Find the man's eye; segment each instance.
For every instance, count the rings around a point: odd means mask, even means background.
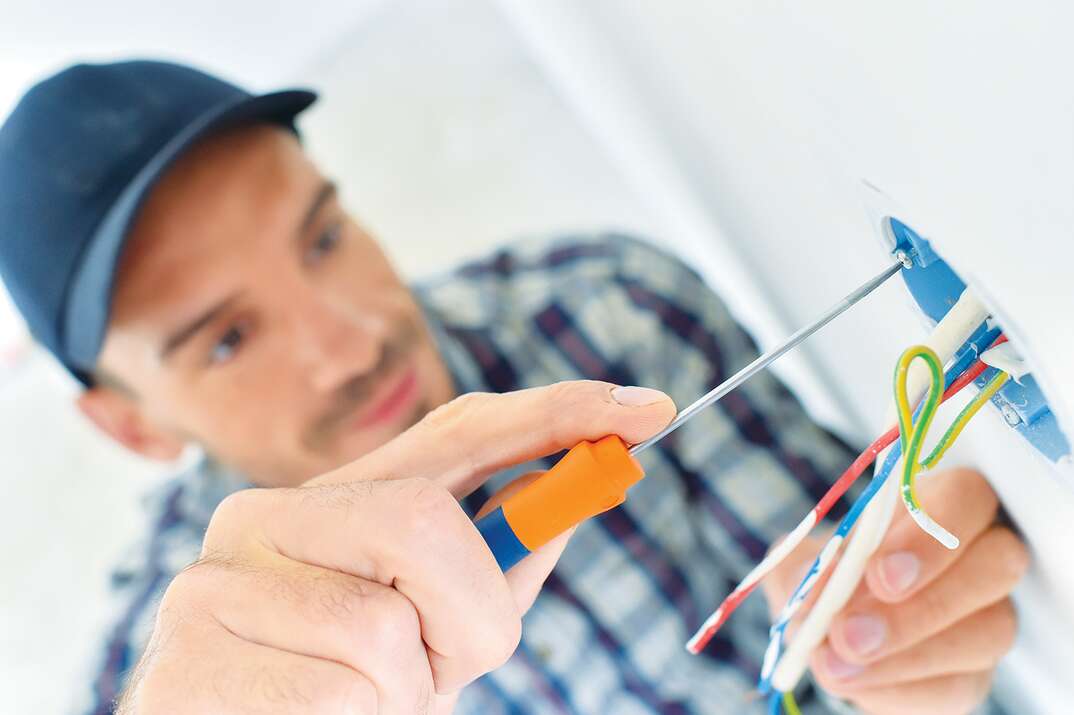
[[[213,364],[219,364],[227,362],[234,356],[245,336],[246,331],[244,326],[236,325],[228,328],[220,338],[213,346],[210,352],[209,361]]]
[[[318,235],[316,239],[307,250],[304,259],[307,264],[314,264],[337,247],[341,239],[342,227],[338,224],[327,228]]]

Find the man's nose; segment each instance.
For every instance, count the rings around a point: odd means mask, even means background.
[[[380,357],[387,330],[383,320],[375,316],[345,310],[326,301],[314,299],[293,314],[294,327],[293,334],[297,343],[294,347],[300,364],[312,388],[318,392],[332,391],[349,379],[373,369]]]

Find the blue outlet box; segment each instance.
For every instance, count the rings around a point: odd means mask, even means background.
[[[895,245],[892,254],[902,250],[913,263],[912,267],[901,272],[907,288],[920,309],[932,320],[938,322],[951,308],[967,286],[932,248],[929,242],[921,237],[904,223],[894,218],[888,218],[890,229]],[[1007,423],[1047,458],[1054,462],[1071,453],[1071,447],[1038,385],[1031,375],[1026,375],[1018,381],[1010,380],[991,401],[1002,413]],[[984,323],[959,351],[957,355],[964,355],[968,349],[980,354],[1001,331]],[[975,383],[980,389],[995,373],[988,369]]]

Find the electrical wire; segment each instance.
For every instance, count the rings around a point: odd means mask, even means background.
[[[949,549],[958,548],[959,540],[930,517],[921,506],[916,494],[915,477],[922,467],[919,458],[927,434],[938,409],[941,386],[943,382],[943,368],[939,358],[933,350],[926,346],[918,345],[905,349],[896,364],[894,388],[900,434],[900,445],[904,456],[900,492],[906,509],[919,527]],[[908,375],[911,362],[921,359],[928,369],[931,382],[926,398],[922,402],[919,417],[915,420],[912,415],[907,390]]]
[[[853,505],[813,562],[809,570],[789,599],[770,629],[770,641],[764,657],[759,687],[764,693],[770,689],[772,676],[780,657],[787,627],[804,603],[815,585],[833,561],[847,535],[874,496],[878,493],[901,456],[901,446],[896,444],[877,473]]]
[[[835,503],[875,459],[877,455],[898,437],[898,427],[893,427],[864,450],[818,503],[780,543],[767,554],[735,588],[706,620],[685,646],[693,654],[701,653],[729,617],[760,583],[766,577],[801,543],[816,524],[820,522]]]
[[[924,468],[931,468],[940,461],[956,440],[972,418],[1007,382],[1011,378],[1010,374],[1003,371],[998,372],[986,383],[972,401],[966,405],[956,418],[929,455],[923,462]]]
[[[780,656],[787,626],[800,609],[814,586],[830,565],[847,535],[865,509],[884,484],[902,455],[902,443],[894,446],[872,480],[853,505],[819,554],[770,629],[770,642],[765,654],[759,686],[763,693],[770,690],[772,676]],[[944,401],[966,387],[989,367],[978,359],[967,368],[962,364],[973,355],[968,353],[954,363],[946,375],[939,378],[930,370],[932,382],[927,396],[910,419],[911,424],[920,423],[927,405],[939,394],[941,386],[946,382],[948,387],[936,402]],[[965,408],[948,431],[949,439],[934,450],[935,461],[939,460],[964,428],[972,414],[962,419]],[[1002,335],[992,342],[990,348],[1007,341]],[[984,404],[986,398],[979,403]]]
[[[769,697],[768,708],[769,715],[780,715],[781,706],[782,700],[781,693],[777,692],[773,692]]]
[[[895,511],[898,500],[897,480],[887,480],[865,510],[841,552],[839,560],[820,595],[800,623],[793,641],[779,659],[778,666],[771,678],[772,686],[781,691],[792,690],[808,667],[810,655],[825,636],[832,621],[856,591],[870,559],[882,543]],[[987,325],[988,310],[970,290],[966,289],[933,329],[925,343],[934,349],[943,360],[953,360],[949,374],[959,374],[1000,331]],[[910,379],[910,393],[916,402],[926,390],[924,365],[921,370],[913,370]],[[896,422],[895,406],[891,404],[889,420]]]
[[[852,463],[815,506],[784,539],[765,556],[718,606],[685,645],[688,651],[696,655],[703,650],[730,616],[755,589],[806,537],[813,527],[823,519],[831,508],[870,465],[882,451],[898,439],[899,427],[897,423],[867,447]],[[943,393],[941,402],[945,402],[979,377],[989,366],[977,359],[971,366],[954,380]],[[989,349],[1007,341],[1006,337],[1001,335],[991,345]],[[934,460],[942,458],[942,451]]]
[[[896,367],[894,388],[899,420],[902,450],[905,455],[900,491],[905,508],[919,527],[949,549],[956,549],[959,545],[959,539],[933,520],[922,507],[916,491],[916,475],[939,461],[961,433],[969,421],[1006,382],[1008,376],[1000,370],[956,418],[936,447],[924,462],[918,461],[926,436],[939,405],[937,386],[942,378],[942,366],[934,351],[924,346],[912,346],[901,355]],[[933,383],[919,419],[912,423],[906,383],[910,364],[916,359],[924,360],[930,371]]]
[[[794,696],[793,691],[788,690],[783,695],[783,706],[787,715],[802,715],[801,711]]]

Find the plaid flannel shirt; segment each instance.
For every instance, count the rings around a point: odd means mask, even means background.
[[[633,488],[625,504],[580,526],[525,621],[520,648],[504,666],[465,688],[456,711],[459,715],[581,713],[741,713],[765,711],[752,692],[767,639],[768,615],[761,597],[750,598],[700,656],[689,655],[682,645],[709,611],[822,494],[854,456],[847,446],[814,423],[791,394],[771,374],[760,374],[640,457],[648,477]],[[516,244],[415,289],[459,392],[513,390],[579,378],[656,387],[684,406],[757,356],[755,344],[701,279],[681,262],[643,243],[622,235]],[[112,578],[119,610],[93,677],[90,713],[108,713],[148,638],[158,602],[171,577],[198,556],[204,531],[218,502],[245,483],[207,460],[165,485],[153,499],[148,537]],[[500,485],[533,464],[497,476],[463,503],[472,512]],[[801,702],[805,713],[830,712],[808,691]]]

